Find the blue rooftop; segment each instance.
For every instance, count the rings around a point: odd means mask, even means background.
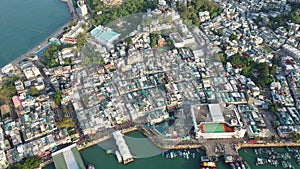
[[[112,38],[117,35],[117,33],[112,31],[108,31],[110,32],[105,32],[101,34],[98,36],[97,37],[107,42]]]

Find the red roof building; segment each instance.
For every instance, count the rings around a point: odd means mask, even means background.
[[[14,105],[16,109],[22,109],[23,108],[22,105],[21,100],[20,102],[19,96],[13,96],[12,99]]]

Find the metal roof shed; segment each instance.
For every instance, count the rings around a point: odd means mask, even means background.
[[[208,105],[211,117],[213,122],[223,122],[225,121],[223,115],[223,114],[221,110],[220,104],[210,104]]]

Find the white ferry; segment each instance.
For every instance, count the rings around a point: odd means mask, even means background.
[[[119,163],[123,162],[122,161],[122,158],[119,152],[120,151],[116,151],[115,153]]]
[[[95,169],[94,165],[90,164],[89,164],[87,169]]]

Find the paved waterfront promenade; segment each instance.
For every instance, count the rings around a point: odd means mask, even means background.
[[[108,140],[112,137],[109,136],[106,136],[99,139],[95,140],[94,140],[86,144],[81,146],[82,145],[77,146],[78,150],[80,151],[87,148],[95,145]]]
[[[105,136],[103,137],[98,139],[90,142],[84,145],[80,146],[78,146],[78,150],[82,150],[95,145],[108,140],[113,137],[109,136]],[[136,131],[139,129],[135,127],[130,127],[132,128],[129,128],[121,130],[121,133],[124,134],[134,131]]]
[[[289,143],[268,143],[256,144],[242,143],[244,144],[237,145],[236,149],[238,150],[242,148],[261,147],[277,147],[292,146],[299,146],[300,148],[300,143],[296,143],[293,142]]]
[[[69,11],[71,15],[74,20],[78,20],[79,18],[79,17],[76,12],[73,4],[73,0],[66,0],[67,6],[68,4]]]

